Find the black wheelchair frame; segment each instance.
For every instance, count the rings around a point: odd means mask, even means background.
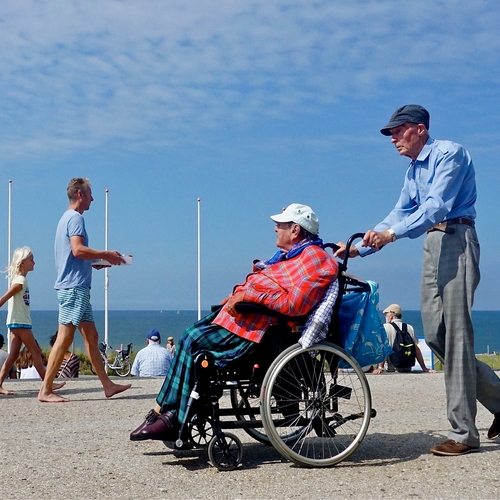
[[[305,349],[297,343],[301,331],[290,331],[289,322],[304,324],[306,319],[286,317],[256,304],[244,303],[237,304],[236,309],[238,313],[263,312],[278,319],[278,324],[267,331],[252,358],[233,362],[221,370],[217,366],[210,351],[199,352],[195,360],[195,381],[176,445],[180,449],[194,446],[207,448],[210,462],[220,470],[233,470],[242,462],[243,447],[239,438],[226,430],[241,429],[261,443],[273,445],[284,458],[301,466],[316,467],[332,466],[345,459],[355,451],[367,432],[370,420],[377,414],[371,407],[371,394],[365,375],[357,362],[338,345],[339,331],[338,313],[344,293],[369,291],[371,287],[363,280],[347,273],[348,253],[354,240],[364,235],[356,232],[347,242],[345,258],[339,265],[339,292],[333,310],[330,326],[326,340]],[[225,391],[229,393],[230,407],[221,407],[220,400]],[[334,251],[339,247],[330,243],[323,246]]]

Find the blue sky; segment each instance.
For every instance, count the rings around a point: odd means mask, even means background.
[[[109,309],[197,309],[197,198],[201,197],[202,273],[202,308],[218,302],[248,273],[252,259],[269,257],[275,251],[273,225],[269,217],[294,201],[311,205],[320,218],[322,238],[335,242],[376,225],[396,203],[408,161],[378,132],[396,108],[406,103],[422,103],[431,113],[431,136],[463,143],[474,159],[478,187],[477,226],[482,249],[482,281],[476,294],[476,310],[500,309],[500,264],[498,259],[500,118],[498,90],[500,81],[500,4],[495,0],[423,0],[411,3],[389,0],[313,1],[305,0],[219,1],[20,1],[0,2],[0,208],[0,253],[7,263],[7,232],[8,180],[12,179],[12,248],[28,244],[34,251],[37,269],[29,275],[33,309],[55,309],[53,243],[56,223],[67,206],[65,191],[69,178],[82,175],[91,179],[95,201],[85,216],[92,248],[104,248],[105,189],[109,189],[109,248],[134,255],[133,267],[110,269]],[[404,309],[418,309],[423,238],[392,243],[376,255],[351,261],[350,271],[380,283],[381,306],[398,301]],[[93,306],[103,309],[103,272],[93,272]]]

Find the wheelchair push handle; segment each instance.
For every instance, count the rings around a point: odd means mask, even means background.
[[[363,238],[365,233],[358,232],[349,237],[346,243],[346,247],[344,257],[341,265],[342,271],[346,271],[347,269],[347,263],[349,259],[349,254],[351,247],[356,239],[361,239]]]

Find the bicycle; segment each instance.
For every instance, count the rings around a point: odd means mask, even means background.
[[[115,350],[116,354],[113,361],[108,357],[107,352],[108,350],[112,350],[114,348],[103,342],[99,342],[99,350],[108,375],[115,374],[122,377],[126,377],[131,372],[131,362],[129,357],[131,353],[132,342],[128,344],[126,349],[121,349]],[[95,374],[93,367],[91,371]]]

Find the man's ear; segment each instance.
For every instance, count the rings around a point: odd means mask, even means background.
[[[417,131],[419,136],[427,135],[427,133],[428,133],[426,128],[425,125],[421,124],[418,124],[417,127]]]
[[[295,224],[292,227],[292,233],[294,238],[297,238],[299,235],[301,231],[301,227],[297,223],[293,223]]]

